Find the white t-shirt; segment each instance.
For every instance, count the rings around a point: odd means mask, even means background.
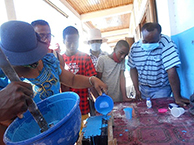
[[[123,99],[121,91],[120,82],[120,72],[121,70],[125,70],[125,58],[121,63],[117,63],[107,55],[103,55],[99,57],[97,62],[96,71],[102,73],[102,77],[101,79],[108,87],[108,95],[112,98],[114,102],[121,102]]]

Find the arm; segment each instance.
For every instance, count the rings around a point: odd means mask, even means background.
[[[139,90],[138,76],[138,73],[136,68],[130,68],[130,75],[135,89],[136,93],[136,98],[137,100],[141,100],[141,92]]]
[[[65,63],[63,58],[62,55],[61,56],[58,52],[58,58],[60,62],[60,65],[64,68],[65,67]]]
[[[83,88],[88,88],[94,86],[94,87],[100,96],[102,93],[102,89],[105,92],[107,92],[107,85],[102,82],[101,80],[96,77],[91,77],[91,83],[93,84],[90,84],[89,79],[90,77],[85,76],[81,75],[76,75],[71,72],[70,72],[66,70],[61,67],[62,72],[60,76],[60,82],[67,86],[74,88],[82,89]]]
[[[182,106],[182,105],[186,106],[184,105],[189,104],[189,100],[187,99],[182,98],[180,92],[180,82],[179,77],[178,75],[175,67],[171,68],[167,70],[168,76],[168,77],[172,91],[174,95],[175,101],[176,103]]]
[[[18,115],[20,115],[26,111],[28,106],[28,105],[32,103],[32,99],[29,97],[33,95],[32,87],[30,84],[23,82],[12,82],[5,88],[0,91],[0,121],[2,121],[9,120],[14,118]]]
[[[94,102],[95,102],[95,100],[99,95],[95,88],[94,87],[90,87],[92,88],[89,88],[89,92],[91,97]],[[101,79],[102,75],[102,73],[98,72],[97,73],[97,78]]]
[[[131,99],[128,98],[126,92],[126,80],[124,74],[124,70],[121,70],[120,73],[120,84],[121,92],[123,97],[123,101],[129,101],[130,100],[131,102]]]
[[[62,55],[61,55],[57,52],[58,59],[60,62],[60,66],[61,64],[62,68],[65,68],[65,63]],[[66,85],[61,84],[61,91],[64,92],[69,91],[69,87],[65,86]]]

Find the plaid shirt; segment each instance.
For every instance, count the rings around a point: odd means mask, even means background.
[[[78,74],[86,76],[92,76],[96,75],[96,72],[94,66],[90,57],[88,54],[78,51],[75,55],[71,56],[66,56],[68,55],[63,54],[63,56],[65,63],[65,69],[66,69],[74,73],[74,74]],[[88,95],[88,88],[84,89],[78,89],[70,88],[70,91],[76,92],[80,97],[80,107],[82,115],[86,114],[90,112],[89,108]]]

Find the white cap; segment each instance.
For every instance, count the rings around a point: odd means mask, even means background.
[[[102,42],[106,42],[108,39],[103,38],[102,39],[101,32],[99,29],[95,28],[91,29],[90,28],[89,34],[88,41],[95,40],[102,40]]]

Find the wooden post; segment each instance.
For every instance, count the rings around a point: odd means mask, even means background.
[[[108,122],[108,145],[117,145],[117,142],[116,137],[114,140],[113,135],[113,117],[111,114],[111,117]]]

